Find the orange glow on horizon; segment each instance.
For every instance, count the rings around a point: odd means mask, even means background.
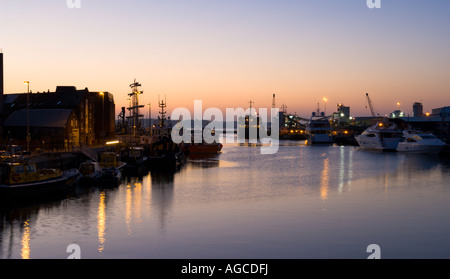
[[[177,12],[166,2],[142,1],[138,3],[139,9],[131,9],[127,1],[113,1],[105,11],[102,3],[93,3],[76,11],[61,5],[30,5],[26,7],[5,2],[5,13],[1,20],[7,27],[2,34],[2,47],[4,59],[5,93],[23,93],[23,80],[32,80],[32,92],[54,91],[57,85],[76,86],[79,90],[86,87],[93,92],[109,92],[114,95],[117,116],[121,107],[128,107],[127,96],[130,91],[129,85],[135,77],[142,85],[141,104],[157,103],[158,96],[167,96],[169,116],[174,108],[185,107],[192,111],[194,100],[202,100],[204,108],[216,107],[223,110],[227,108],[248,107],[248,100],[255,100],[255,107],[272,108],[272,94],[276,93],[277,104],[286,104],[290,113],[308,118],[319,102],[325,101],[328,113],[336,112],[336,104],[341,103],[350,107],[352,116],[370,116],[365,93],[370,92],[375,108],[380,115],[386,115],[397,109],[396,104],[400,99],[405,114],[412,114],[412,104],[422,99],[425,111],[449,104],[448,53],[449,39],[444,35],[450,24],[442,4],[429,5],[420,2],[419,7],[429,9],[429,13],[418,18],[413,16],[421,9],[397,4],[375,11],[352,2],[319,4],[314,1],[291,1],[282,5],[269,4],[266,0],[256,9],[246,1],[233,1],[225,3],[214,1],[199,5],[187,1],[178,3]],[[23,15],[23,24],[7,24],[15,21],[17,13]],[[54,36],[64,36],[69,39],[55,42]],[[376,16],[390,11],[383,20]],[[157,117],[157,107],[153,107],[152,117]],[[139,43],[130,42],[130,38],[135,38]],[[139,23],[130,19],[140,17]],[[60,19],[64,24],[53,24]],[[16,36],[26,32],[27,36]],[[405,24],[398,25],[399,20]]]

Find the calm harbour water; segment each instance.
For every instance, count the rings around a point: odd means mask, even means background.
[[[192,158],[176,173],[148,173],[139,178],[127,178],[119,187],[108,189],[78,187],[74,195],[67,199],[12,209],[0,209],[0,258],[64,259],[70,255],[66,250],[70,244],[80,245],[82,258],[97,259],[174,259],[243,259],[368,258],[367,245],[374,244],[380,245],[382,258],[450,258],[450,165],[450,159],[432,155],[367,152],[351,146],[305,146],[303,142],[282,141],[278,154],[261,156],[260,148],[225,144],[222,154],[209,158]]]

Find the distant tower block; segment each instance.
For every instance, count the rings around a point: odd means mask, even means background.
[[[273,95],[272,108],[275,109],[276,107],[276,96],[274,93]]]
[[[417,102],[413,104],[413,116],[416,117],[423,117],[423,107],[422,103],[418,102]]]

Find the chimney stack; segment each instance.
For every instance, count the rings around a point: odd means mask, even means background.
[[[3,56],[2,49],[0,49],[0,114],[3,113],[3,104],[4,86],[4,78],[3,61]]]
[[[4,100],[3,102],[4,96],[4,80],[3,61],[3,53],[1,48],[0,51],[0,137],[4,136],[3,135],[3,123],[4,119],[3,115],[4,107]]]

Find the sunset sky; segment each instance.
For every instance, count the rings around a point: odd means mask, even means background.
[[[195,100],[203,100],[203,108],[213,107],[224,108],[247,107],[250,100],[254,101],[256,107],[271,107],[273,93],[277,94],[277,107],[286,104],[289,112],[308,117],[318,104],[324,106],[323,97],[327,97],[327,113],[334,111],[338,102],[351,107],[352,116],[369,116],[365,92],[370,94],[376,110],[383,115],[397,109],[397,101],[406,113],[412,113],[412,104],[417,101],[423,101],[425,111],[450,104],[450,0],[383,0],[381,9],[368,9],[365,0],[163,0],[154,1],[81,0],[81,9],[68,9],[65,0],[0,0],[0,47],[4,52],[5,93],[18,93],[26,91],[23,81],[29,80],[31,91],[54,91],[57,85],[72,85],[92,91],[108,91],[114,94],[117,112],[121,106],[126,106],[129,87],[135,77],[142,85],[142,104],[152,103],[154,118],[159,95],[167,98],[169,112],[178,107],[192,108]]]

